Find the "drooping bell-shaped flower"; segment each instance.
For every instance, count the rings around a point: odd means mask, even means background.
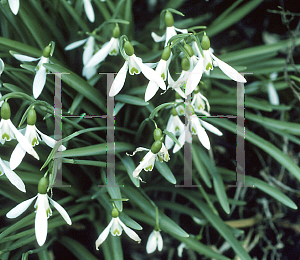
[[[115,208],[113,208],[112,213],[112,219],[108,225],[99,236],[95,243],[96,247],[96,250],[99,250],[99,246],[104,242],[108,235],[110,231],[113,236],[119,236],[122,234],[122,230],[124,230],[127,235],[132,239],[137,242],[140,243],[141,241],[140,237],[131,229],[124,224],[119,218],[119,211]]]
[[[34,197],[23,202],[19,204],[8,212],[6,215],[7,218],[15,218],[22,214],[31,204],[37,197],[37,200],[34,206],[36,210],[35,223],[35,233],[38,244],[41,246],[45,243],[47,237],[48,223],[48,218],[52,215],[52,211],[49,205],[49,201],[56,208],[67,223],[71,226],[72,222],[68,214],[64,208],[52,199],[47,195],[47,191],[49,183],[47,178],[44,177],[40,179],[38,186],[38,194]]]
[[[162,237],[160,233],[161,232],[154,229],[149,236],[147,243],[146,248],[147,253],[149,254],[153,253],[156,249],[157,247],[158,251],[162,251],[163,245],[163,241]]]
[[[57,141],[39,131],[35,125],[36,121],[36,113],[34,109],[35,108],[33,108],[29,110],[27,117],[27,126],[23,129],[19,131],[24,134],[25,137],[32,146],[38,145],[40,140],[43,140],[49,147],[53,148],[55,145]],[[18,144],[15,148],[11,155],[10,160],[10,166],[12,170],[19,166],[19,165],[22,161],[26,153],[26,152],[20,144]],[[58,150],[58,151],[62,151],[67,150],[65,146],[61,145]]]
[[[180,119],[175,108],[172,108],[170,117],[169,118],[167,125],[166,130],[170,132],[175,136],[180,136],[181,134],[184,130],[184,125]],[[168,135],[166,135],[165,140],[165,145],[167,149],[169,149],[173,146],[174,142]]]
[[[20,6],[19,0],[8,0],[9,6],[11,10],[14,15],[18,15],[17,14],[19,10],[19,6]]]

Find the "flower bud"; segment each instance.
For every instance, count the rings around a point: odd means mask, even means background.
[[[31,108],[28,113],[27,118],[27,124],[30,125],[35,125],[36,121],[36,113],[34,109],[35,108]]]
[[[167,61],[169,58],[171,53],[171,49],[170,46],[166,46],[163,51],[162,54],[161,59]]]
[[[171,111],[171,113],[173,116],[177,116],[178,115],[176,109],[173,107]]]
[[[128,56],[132,56],[134,53],[134,49],[132,45],[129,41],[126,41],[124,44],[124,48],[126,53]]]
[[[119,212],[118,209],[114,208],[112,210],[112,216],[113,218],[117,218],[119,216]]]
[[[202,37],[201,46],[203,50],[208,50],[210,47],[210,41],[207,35],[205,35]]]
[[[174,26],[174,21],[172,13],[168,11],[166,11],[165,15],[165,19],[166,27],[170,27]]]
[[[43,57],[48,58],[49,58],[51,52],[51,48],[49,45],[45,47],[43,51]]]
[[[160,141],[156,141],[152,144],[151,148],[151,152],[154,154],[156,154],[161,150],[162,146],[162,142]]]
[[[162,136],[162,132],[160,128],[156,128],[153,133],[154,139],[156,141],[160,141],[160,140]]]
[[[2,104],[1,109],[1,118],[5,119],[6,120],[10,119],[11,114],[10,107],[7,101],[6,101]]]
[[[184,57],[181,62],[182,70],[187,71],[190,69],[190,63],[187,57]]]
[[[184,48],[187,52],[190,58],[191,57],[194,55],[195,55],[195,53],[191,46],[189,44],[185,43],[184,46]]]
[[[42,177],[44,178],[41,178],[38,184],[38,193],[41,194],[45,194],[47,193],[47,189],[49,184],[48,179],[46,177]]]
[[[113,37],[115,38],[119,38],[120,36],[120,29],[117,23],[113,30]]]

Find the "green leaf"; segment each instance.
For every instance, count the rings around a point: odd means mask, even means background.
[[[120,102],[134,105],[139,106],[144,106],[149,105],[149,103],[144,101],[144,100],[138,97],[137,97],[123,94],[119,94],[115,96],[115,100]]]
[[[122,222],[124,222],[125,225],[133,229],[137,230],[141,230],[143,229],[141,225],[139,224],[125,213],[123,211],[120,215],[120,218]]]
[[[125,167],[130,178],[133,183],[136,187],[140,187],[140,180],[138,178],[134,178],[133,176],[133,172],[135,169],[136,168],[134,163],[131,157],[130,157],[126,155],[126,156],[121,157],[120,155],[119,157]]]
[[[173,184],[176,184],[176,179],[173,174],[169,167],[168,166],[166,162],[163,162],[155,161],[155,166],[156,168],[164,178],[168,181]]]
[[[114,200],[114,203],[117,208],[120,212],[123,210],[123,205],[122,200],[118,200],[118,199],[122,199],[121,190],[120,192],[120,187],[117,186],[117,184],[116,182],[116,186],[112,186],[108,185],[106,186],[109,194],[112,200]]]

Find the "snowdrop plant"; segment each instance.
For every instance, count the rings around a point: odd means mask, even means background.
[[[24,212],[31,204],[36,198],[37,200],[34,206],[36,210],[35,223],[35,233],[37,242],[41,247],[45,242],[47,237],[48,223],[48,218],[52,215],[52,211],[49,205],[49,202],[56,208],[67,223],[71,226],[72,222],[68,214],[63,207],[56,202],[47,195],[48,183],[49,185],[48,178],[44,177],[40,179],[38,186],[38,194],[34,197],[23,202],[19,204],[8,212],[6,215],[7,218],[16,218]]]

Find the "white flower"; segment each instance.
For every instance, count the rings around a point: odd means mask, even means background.
[[[6,176],[13,185],[17,187],[20,191],[25,192],[26,192],[25,186],[24,183],[20,177],[14,172],[10,169],[9,164],[8,162],[3,160],[0,157],[0,176],[4,174],[6,175]]]
[[[0,122],[0,135],[1,141],[0,141],[3,145],[5,142],[5,141],[9,141],[16,138],[18,141],[20,145],[26,152],[30,154],[38,160],[39,160],[39,156],[38,155],[35,151],[32,146],[29,142],[16,128],[12,123],[10,119],[5,120],[5,119],[2,118]]]
[[[1,76],[4,70],[4,68],[5,66],[3,61],[0,57],[0,76]]]
[[[46,81],[46,77],[47,71],[43,64],[50,63],[49,57],[46,57],[42,56],[38,58],[34,58],[29,56],[19,54],[12,52],[11,53],[17,60],[26,62],[30,62],[40,60],[37,65],[35,69],[36,73],[33,84],[33,95],[35,99],[37,99],[41,93],[45,85]]]
[[[164,35],[160,36],[153,32],[151,34],[152,37],[155,42],[160,42],[164,40],[165,40],[165,46],[166,46],[170,38],[176,35],[177,35],[176,31],[183,33],[187,33],[189,31],[186,29],[180,29],[173,27],[175,26],[169,26],[171,27],[166,27],[166,31]]]
[[[166,130],[172,133],[173,133],[174,136],[180,136],[181,134],[184,130],[184,125],[180,119],[177,113],[175,108],[173,108],[167,124]],[[168,135],[166,135],[165,140],[165,145],[167,149],[169,149],[173,146],[174,142]]]
[[[141,242],[141,240],[137,234],[131,229],[126,226],[119,218],[120,217],[112,217],[112,219],[108,225],[100,235],[96,241],[96,250],[99,250],[99,246],[104,242],[108,235],[110,231],[113,236],[119,236],[122,234],[122,230],[123,228],[125,232],[130,238],[139,243]]]
[[[84,44],[83,59],[83,64],[84,66],[82,71],[82,75],[89,79],[95,75],[97,71],[97,70],[96,66],[90,67],[89,68],[86,66],[92,57],[95,49],[96,48],[95,44],[95,40],[93,36],[89,36],[88,38],[74,42],[66,46],[65,49],[67,51],[74,49]]]
[[[226,63],[222,61],[212,54],[212,49],[210,48],[207,50],[203,50],[204,58],[204,63],[203,65],[204,71],[208,71],[212,69],[213,69],[213,65],[216,66],[218,66],[223,72],[225,74],[230,78],[235,81],[238,82],[246,83],[246,79],[239,73],[236,70]],[[215,62],[213,63],[212,64],[212,59]]]
[[[144,151],[148,151],[148,152],[144,157],[140,163],[137,167],[133,172],[133,176],[134,178],[138,178],[142,181],[141,177],[139,177],[139,175],[143,168],[146,171],[152,171],[154,166],[155,160],[162,162],[163,161],[168,162],[170,158],[169,155],[168,151],[163,143],[162,144],[160,151],[157,153],[156,154],[152,153],[151,149],[140,147],[135,150],[132,155],[126,154],[130,156],[136,155],[134,154],[137,152]]]
[[[37,198],[37,200],[34,206],[36,210],[35,223],[35,233],[38,244],[41,246],[46,242],[48,223],[47,219],[52,215],[52,210],[50,209],[49,202],[57,209],[67,223],[71,226],[72,222],[68,214],[63,207],[53,200],[46,194],[42,194],[38,193],[36,196],[21,203],[9,211],[6,215],[7,218],[16,218],[26,210],[31,204],[33,200]]]
[[[91,2],[91,0],[83,0],[83,1],[85,12],[87,16],[90,21],[91,22],[93,23],[95,19],[95,16],[93,8]]]
[[[134,55],[128,56],[127,54],[127,59],[115,78],[111,87],[109,94],[109,96],[114,96],[118,94],[121,90],[123,88],[128,70],[129,70],[130,75],[139,74],[141,71],[147,79],[151,81],[154,81],[161,89],[165,90],[166,88],[164,81],[158,73],[149,67],[147,65],[143,64],[142,59],[133,54]]]
[[[181,145],[181,147],[179,145],[175,144],[173,151],[173,153],[175,153],[182,147],[185,141],[185,132],[189,129],[191,130],[191,134],[196,135],[197,135],[199,140],[205,148],[209,150],[210,148],[210,143],[209,138],[205,130],[203,129],[205,128],[211,132],[219,136],[223,136],[222,132],[212,125],[200,119],[195,115],[192,115],[189,122],[187,127],[185,129],[180,136],[178,140]]]
[[[52,138],[47,136],[37,129],[35,125],[28,125],[23,129],[19,131],[25,132],[24,136],[32,146],[33,147],[36,145],[38,145],[40,140],[42,139],[49,147],[53,148],[55,145],[57,141]],[[15,148],[11,155],[10,160],[10,166],[12,170],[19,166],[19,165],[22,161],[26,153],[26,152],[20,144],[18,144]],[[58,150],[58,151],[62,151],[67,150],[65,146],[61,145]]]
[[[186,245],[186,244],[182,242],[177,248],[177,252],[179,257],[182,257],[183,249],[188,247]]]
[[[157,247],[158,249],[158,251],[162,251],[163,245],[163,241],[162,237],[160,233],[160,231],[153,230],[149,237],[147,242],[146,249],[147,253],[149,254],[153,253],[156,249]]]
[[[159,74],[164,81],[167,79],[167,75],[169,74],[168,69],[168,67],[169,61],[166,61],[162,59],[158,62],[158,64],[155,71]],[[150,81],[146,89],[145,96],[145,100],[146,102],[150,100],[156,93],[161,86],[163,85],[159,86],[156,81]],[[165,84],[163,89],[161,90],[166,90]]]
[[[18,15],[17,14],[19,10],[19,0],[8,0],[10,8],[14,15]]]
[[[210,108],[209,103],[205,96],[203,96],[197,89],[197,93],[194,93],[193,95],[193,99],[191,103],[195,111],[195,112],[204,114],[205,115],[209,116],[210,114],[209,115]],[[206,103],[208,111],[207,113],[205,110],[205,103]]]
[[[119,51],[119,39],[117,38],[112,37],[109,42],[104,43],[101,49],[94,54],[89,60],[86,65],[86,68],[94,67],[98,65],[100,63],[106,58],[108,54],[111,55],[117,55]]]

